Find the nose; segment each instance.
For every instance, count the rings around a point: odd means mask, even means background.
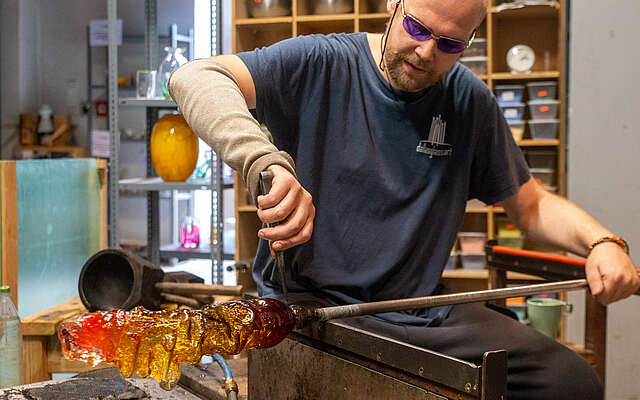
[[[437,50],[437,41],[432,37],[428,39],[420,42],[419,41],[419,45],[415,48],[415,52],[421,59],[428,60],[433,59]]]

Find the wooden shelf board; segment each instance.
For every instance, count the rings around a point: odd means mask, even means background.
[[[385,13],[369,13],[367,14],[360,14],[358,18],[362,20],[363,19],[385,19],[389,18],[389,14]]]
[[[491,73],[490,77],[495,80],[521,80],[558,78],[560,75],[559,71],[535,71],[528,74],[513,74],[509,72],[503,72]]]
[[[466,208],[465,212],[468,213],[487,213],[489,212],[489,208],[487,207],[483,208]]]
[[[289,16],[284,17],[262,18],[243,18],[234,20],[236,26],[248,25],[269,24],[286,23],[290,23],[293,21],[293,17]]]
[[[559,144],[559,140],[557,139],[542,140],[524,139],[526,140],[522,140],[516,141],[517,145],[523,147],[549,146],[558,146]]]
[[[352,12],[351,14],[333,14],[311,15],[304,15],[298,16],[296,20],[299,22],[314,22],[319,21],[326,22],[348,20],[353,20],[355,16]]]
[[[240,206],[236,207],[236,210],[239,212],[250,212],[254,213],[258,210],[257,209],[255,206],[251,205],[243,205],[245,206]]]
[[[55,146],[33,145],[20,145],[14,147],[13,150],[15,152],[29,150],[37,152],[49,152],[70,153],[74,155],[74,157],[86,157],[87,153],[86,148],[77,146]]]
[[[527,6],[520,8],[512,9],[508,9],[500,11],[498,6],[491,7],[490,12],[494,17],[501,18],[526,18],[555,17],[559,15],[560,6],[557,1],[553,6],[549,5],[543,5]]]

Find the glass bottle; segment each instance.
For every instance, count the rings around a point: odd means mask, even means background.
[[[197,218],[192,216],[186,216],[182,222],[179,229],[179,238],[182,248],[194,249],[199,247],[200,236],[199,227],[199,222]]]
[[[156,97],[162,97],[170,100],[170,95],[168,89],[168,82],[172,72],[180,66],[184,64],[188,61],[183,54],[183,50],[180,48],[173,49],[172,47],[165,47],[164,49],[165,53],[157,71],[156,79]]]
[[[22,331],[21,322],[16,309],[10,297],[10,288],[7,286],[0,286],[0,389],[8,387],[20,385],[22,382]]]

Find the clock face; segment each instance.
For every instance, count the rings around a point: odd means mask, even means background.
[[[513,73],[528,73],[531,69],[534,64],[535,60],[535,55],[534,51],[530,47],[525,45],[520,44],[511,48],[507,53],[506,60],[509,67]]]

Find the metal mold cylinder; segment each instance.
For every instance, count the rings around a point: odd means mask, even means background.
[[[95,254],[85,263],[81,271],[78,286],[80,298],[87,309],[91,312],[99,310],[110,310],[118,308],[128,310],[136,306],[141,305],[150,310],[156,310],[160,309],[161,297],[159,292],[155,287],[155,283],[162,281],[164,274],[162,270],[135,254],[119,249],[106,249]]]

